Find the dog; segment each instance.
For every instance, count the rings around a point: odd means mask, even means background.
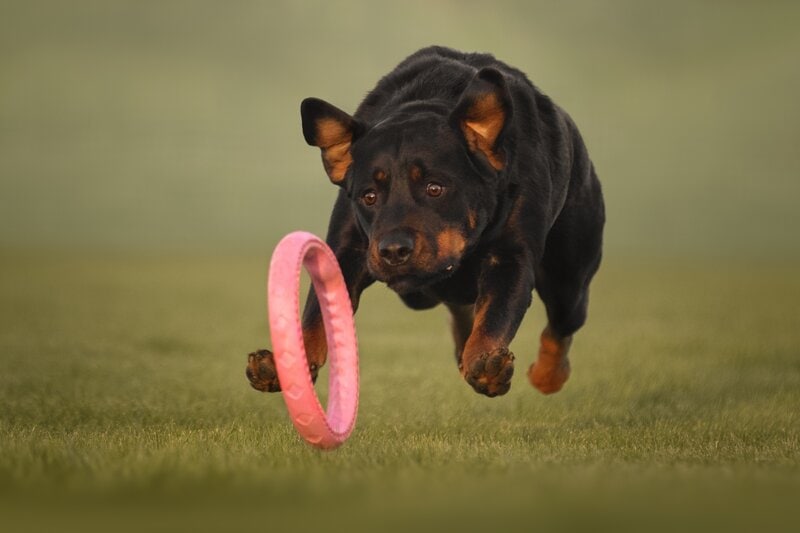
[[[362,291],[377,281],[388,284],[411,309],[428,309],[443,303],[449,311],[457,365],[462,376],[474,390],[491,398],[509,391],[516,358],[509,348],[536,290],[546,309],[548,323],[542,333],[538,356],[527,372],[530,383],[544,395],[560,391],[570,374],[568,354],[574,333],[586,322],[590,282],[600,266],[605,212],[601,187],[583,141],[572,119],[521,72],[485,53],[467,53],[433,45],[412,54],[378,82],[352,116],[322,100],[310,97],[301,103],[302,130],[306,143],[321,150],[323,166],[331,182],[339,187],[326,239],[339,261],[355,313]],[[326,340],[320,308],[312,289],[303,312],[302,329],[312,378],[326,361]],[[272,353],[266,349],[249,354],[246,375],[255,390],[280,391]]]

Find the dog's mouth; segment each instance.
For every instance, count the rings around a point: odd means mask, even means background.
[[[405,294],[419,290],[444,280],[450,277],[454,274],[458,267],[456,263],[448,263],[444,267],[432,272],[414,271],[399,273],[383,273],[383,275],[376,275],[376,279],[385,282],[388,287],[399,294]]]

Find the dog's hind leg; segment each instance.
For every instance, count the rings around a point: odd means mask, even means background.
[[[560,391],[570,374],[570,364],[568,356],[573,334],[586,322],[589,294],[589,285],[600,264],[602,243],[603,211],[602,204],[594,210],[576,209],[566,213],[556,222],[549,235],[543,260],[536,272],[536,289],[546,308],[548,323],[541,335],[541,343],[537,361],[529,368],[528,375],[531,384],[545,395]]]
[[[588,285],[577,287],[571,282],[551,279],[540,273],[537,277],[537,291],[544,302],[549,322],[541,334],[541,342],[537,360],[529,369],[528,377],[532,385],[544,394],[551,394],[559,391],[570,376],[570,365],[568,354],[572,341],[572,335],[585,323],[588,300]]]

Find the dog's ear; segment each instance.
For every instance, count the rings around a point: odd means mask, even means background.
[[[305,140],[310,145],[320,147],[322,154],[323,165],[329,177],[334,184],[342,185],[347,171],[352,162],[351,145],[362,130],[361,124],[348,114],[334,106],[322,100],[314,98],[306,98],[301,104],[302,129]]]
[[[511,98],[503,75],[496,69],[488,67],[477,72],[463,93],[450,118],[451,125],[457,128],[463,135],[470,150],[475,153],[482,153],[495,170],[502,170],[506,164],[506,155],[502,148],[504,133],[512,115],[512,107]]]

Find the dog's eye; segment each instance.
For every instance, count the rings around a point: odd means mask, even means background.
[[[442,194],[443,190],[443,186],[435,182],[431,182],[427,184],[426,191],[427,195],[433,197],[438,197]]]
[[[364,204],[368,206],[371,206],[375,204],[377,200],[377,193],[373,190],[368,190],[362,194],[361,199]]]

